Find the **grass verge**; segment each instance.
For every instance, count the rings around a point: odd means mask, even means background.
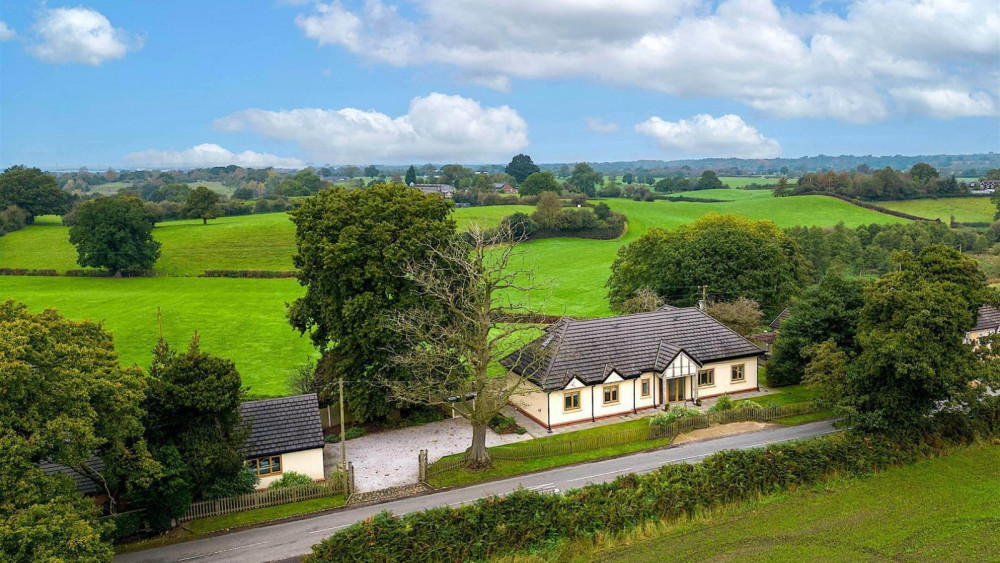
[[[752,502],[721,508],[695,519],[650,525],[630,533],[562,543],[543,553],[515,558],[516,561],[662,561],[666,556],[673,560],[750,561],[795,561],[812,560],[837,561],[896,560],[929,561],[992,561],[1000,551],[1000,522],[997,518],[996,499],[1000,497],[1000,476],[995,469],[1000,463],[1000,446],[986,444],[957,449],[948,455],[889,470],[867,478],[835,479],[793,492],[771,495]]]
[[[116,553],[122,553],[152,548],[191,540],[213,532],[262,523],[275,520],[308,514],[342,506],[347,502],[343,494],[330,497],[326,497],[220,516],[195,520],[186,523],[183,528],[178,528],[165,535],[121,545],[116,548]]]

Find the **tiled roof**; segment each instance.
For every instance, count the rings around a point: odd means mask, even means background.
[[[779,314],[768,326],[773,330],[779,330],[781,322],[785,320],[790,317],[790,311],[786,306]]]
[[[38,467],[47,475],[68,475],[74,480],[76,488],[81,494],[97,494],[105,492],[100,485],[88,477],[69,467],[54,463],[48,462],[41,462]],[[88,465],[98,473],[103,473],[105,466],[102,460],[97,457],[93,457],[87,461]]]
[[[502,363],[516,373],[526,376],[544,390],[561,389],[574,377],[589,385],[602,382],[613,369],[624,378],[636,377],[647,371],[662,372],[681,351],[700,364],[732,358],[764,354],[763,350],[697,308],[682,308],[665,307],[653,312],[586,320],[562,319],[549,327],[546,334],[519,351],[504,358]]]
[[[315,393],[247,402],[241,405],[241,413],[244,420],[251,424],[251,434],[248,440],[246,457],[250,458],[298,451],[323,447],[324,440],[320,418],[318,399]]]
[[[1000,327],[1000,310],[992,306],[984,305],[979,308],[975,327],[971,330],[978,331],[989,329],[995,329]]]

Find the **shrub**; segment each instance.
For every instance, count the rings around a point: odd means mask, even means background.
[[[268,487],[269,490],[293,487],[313,483],[313,479],[303,474],[292,471],[284,472],[281,477],[271,483]]]
[[[415,426],[443,420],[445,416],[441,410],[433,407],[421,405],[417,405],[407,409],[402,421],[401,426]]]
[[[113,515],[107,518],[114,524],[113,528],[107,529],[104,535],[105,540],[115,544],[119,543],[138,534],[141,529],[141,517],[139,511],[135,511]]]
[[[24,228],[28,223],[28,213],[19,207],[11,205],[0,211],[0,237],[4,234]]]
[[[721,412],[730,410],[734,408],[734,403],[725,393],[717,398],[717,401],[715,405],[709,409],[709,412]]]
[[[294,271],[249,270],[207,270],[198,277],[244,278],[249,279],[278,279],[293,278],[297,277],[298,272]]]
[[[668,426],[674,422],[683,418],[700,416],[701,414],[699,410],[677,406],[669,408],[666,412],[657,415],[650,418],[649,425],[664,427]]]
[[[353,439],[358,438],[363,436],[367,433],[364,427],[357,426],[348,429],[345,433],[346,439]]]
[[[0,275],[31,276],[58,276],[58,272],[53,269],[34,269],[12,268],[0,268]]]

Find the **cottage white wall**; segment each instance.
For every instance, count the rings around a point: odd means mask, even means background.
[[[510,402],[522,411],[543,425],[547,424],[547,404],[548,394],[539,387],[530,382],[524,382],[521,388],[522,392],[511,397]],[[512,384],[516,382],[517,376],[511,376],[512,380]]]
[[[701,369],[715,369],[715,384],[711,386],[698,386],[698,398],[712,397],[724,394],[732,394],[747,391],[756,390],[758,386],[758,357],[753,356],[721,362],[705,363]],[[731,382],[732,366],[743,363],[745,370],[745,381],[740,383]]]
[[[317,481],[325,479],[324,468],[323,448],[315,448],[317,449],[304,450],[295,452],[287,453],[281,455],[282,473],[294,472],[306,475]],[[281,474],[270,476],[262,477],[257,487],[259,489],[266,488],[274,481],[280,478]]]

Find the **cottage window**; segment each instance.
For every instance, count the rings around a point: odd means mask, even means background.
[[[745,381],[745,364],[732,365],[732,382],[741,382]]]
[[[698,375],[698,384],[700,387],[711,386],[715,385],[714,376],[714,368],[699,370]]]
[[[615,385],[605,386],[603,389],[603,402],[605,405],[617,403],[619,402],[619,385]]]
[[[580,403],[580,394],[579,390],[574,392],[569,392],[564,395],[564,411],[571,411],[578,410],[581,408]]]
[[[641,397],[646,398],[650,396],[651,384],[649,377],[641,380]]]
[[[259,476],[268,476],[282,473],[282,461],[281,456],[270,456],[248,460],[248,464],[255,472]]]

